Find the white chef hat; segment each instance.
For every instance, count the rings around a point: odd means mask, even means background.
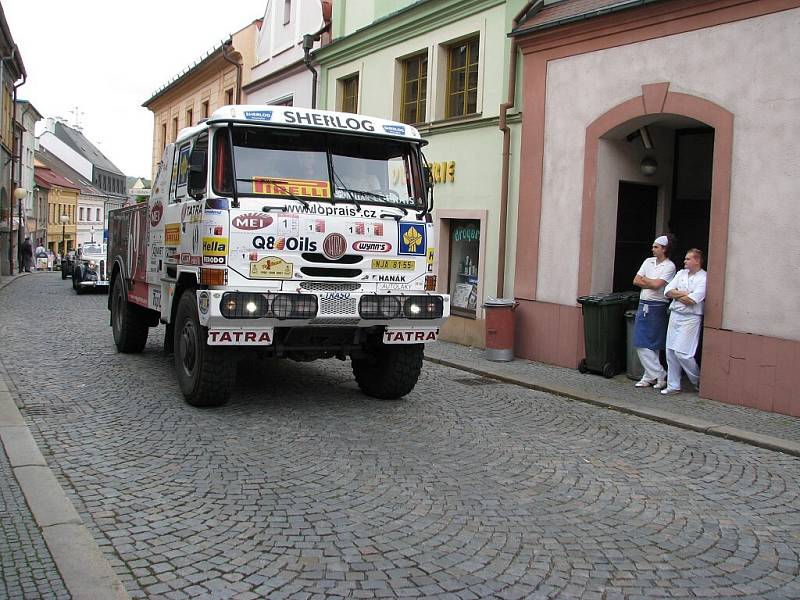
[[[669,241],[667,237],[662,235],[658,237],[654,240],[654,244],[660,245],[665,247],[669,245]]]

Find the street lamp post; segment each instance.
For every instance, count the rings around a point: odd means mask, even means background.
[[[62,225],[62,248],[63,246],[62,260],[66,259],[67,248],[66,244],[65,229],[66,225],[69,221],[69,217],[65,214],[60,215],[60,221]]]

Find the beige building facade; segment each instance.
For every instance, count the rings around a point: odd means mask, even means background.
[[[154,116],[152,156],[152,177],[165,146],[176,139],[180,130],[196,124],[222,105],[240,103],[243,99],[242,87],[248,85],[255,60],[256,40],[262,21],[255,20],[208,53],[205,57],[156,91],[142,106],[150,110]]]

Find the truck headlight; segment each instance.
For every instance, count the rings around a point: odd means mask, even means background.
[[[440,318],[443,313],[443,300],[441,296],[429,295],[431,296],[410,296],[406,297],[403,307],[403,313],[406,318],[411,319],[431,319]]]

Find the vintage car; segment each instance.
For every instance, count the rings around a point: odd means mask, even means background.
[[[108,291],[109,283],[107,271],[107,248],[105,244],[93,243],[85,243],[72,271],[72,285],[77,294],[81,294],[84,290],[93,289],[100,289]]]

